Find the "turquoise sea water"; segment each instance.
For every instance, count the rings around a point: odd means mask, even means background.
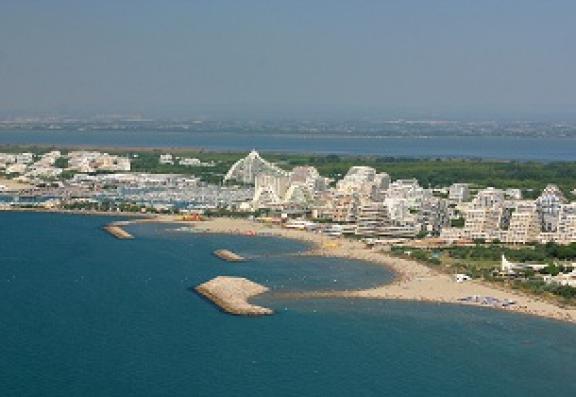
[[[188,289],[219,274],[242,275],[270,286],[275,291],[363,287],[389,281],[392,275],[386,269],[365,263],[331,259],[265,254],[294,252],[305,248],[298,242],[268,238],[190,234],[166,231],[169,225],[134,226],[130,230],[138,237],[128,242],[114,239],[99,228],[111,218],[23,213],[0,213],[0,396],[432,396],[571,396],[576,394],[573,367],[576,357],[576,326],[554,321],[478,308],[399,302],[341,300],[283,301],[266,295],[257,300],[279,311],[275,316],[259,318],[236,317],[225,314]],[[210,253],[217,248],[230,248],[253,258],[249,263],[233,264],[220,261]]]

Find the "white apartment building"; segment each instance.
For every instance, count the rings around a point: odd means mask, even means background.
[[[340,223],[351,223],[356,222],[358,210],[359,204],[360,206],[358,195],[347,193],[335,193],[332,199],[332,221]]]
[[[516,209],[512,212],[509,223],[508,230],[502,234],[504,242],[514,244],[523,244],[535,242],[537,241],[540,233],[540,224],[536,204],[531,201],[527,201],[518,204]]]
[[[454,183],[449,187],[449,191],[448,196],[449,200],[456,202],[468,201],[470,197],[469,186],[467,183]]]
[[[123,172],[130,171],[131,167],[130,160],[127,158],[109,154],[107,153],[84,151],[73,151],[68,153],[68,169],[84,173],[91,173],[99,170],[108,171],[116,171]]]
[[[26,152],[24,153],[20,153],[16,154],[16,158],[15,159],[16,163],[21,164],[30,164],[34,162],[34,154],[32,153]]]
[[[290,176],[290,173],[265,160],[253,149],[246,157],[241,159],[234,163],[228,171],[224,179],[225,182],[229,180],[235,180],[244,183],[250,184],[255,183],[256,176],[263,173],[271,175],[286,176]]]
[[[385,206],[380,202],[376,202],[369,200],[361,200],[358,208],[356,220],[356,234],[362,236],[376,236],[380,234],[381,228],[389,224],[388,212]]]
[[[568,244],[576,241],[576,203],[571,203],[567,204],[563,204],[560,209],[558,217],[557,230],[555,234],[555,240],[559,243],[564,244]]]
[[[504,191],[500,189],[496,189],[492,187],[487,188],[479,191],[476,196],[472,202],[473,208],[500,208],[504,205],[505,197]]]
[[[290,177],[286,175],[280,175],[264,173],[261,173],[255,176],[255,191],[253,201],[255,208],[263,208],[269,205],[277,205],[282,203],[290,185]]]
[[[499,237],[498,233],[500,224],[500,220],[502,212],[502,208],[471,208],[465,212],[465,221],[463,233],[466,238],[475,239],[482,239],[491,240]]]
[[[540,217],[542,232],[556,232],[558,225],[559,214],[561,206],[567,203],[567,201],[562,192],[556,185],[549,184],[543,191],[540,196],[536,199],[536,203]]]
[[[290,178],[292,184],[297,184],[306,186],[312,194],[317,191],[321,191],[326,189],[330,180],[321,176],[315,167],[309,166],[297,166],[292,169]]]

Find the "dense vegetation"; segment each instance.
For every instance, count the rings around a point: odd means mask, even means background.
[[[131,170],[137,172],[164,173],[173,173],[191,175],[197,176],[206,182],[216,184],[221,183],[225,174],[234,161],[227,156],[223,159],[226,161],[215,160],[214,157],[207,159],[199,153],[191,153],[191,157],[198,158],[203,161],[215,161],[215,167],[193,166],[183,166],[176,163],[174,165],[166,164],[159,164],[159,155],[165,152],[155,150],[153,151],[135,153],[131,155]],[[182,157],[188,157],[182,154],[178,155]]]
[[[536,195],[549,183],[554,183],[560,186],[566,193],[573,189],[576,176],[576,162],[569,162],[543,163],[535,162],[466,160],[460,159],[404,159],[365,157],[342,157],[338,156],[308,157],[298,156],[299,158],[286,156],[286,161],[290,164],[308,164],[316,166],[321,174],[332,177],[338,177],[346,172],[352,165],[367,165],[388,173],[395,179],[402,178],[417,178],[423,187],[434,187],[447,186],[456,182],[468,182],[480,187],[489,186],[500,188],[518,188],[524,190],[528,194]]]
[[[68,159],[64,157],[61,157],[55,160],[54,166],[59,168],[63,168],[63,169],[68,167]]]
[[[518,289],[538,295],[544,295],[549,294],[561,298],[564,303],[573,304],[576,299],[576,287],[564,286],[556,284],[548,284],[541,280],[531,280],[523,281],[517,280],[512,282],[512,287]]]
[[[473,260],[499,261],[503,253],[509,260],[520,262],[541,262],[539,263],[551,262],[555,260],[572,260],[576,259],[576,242],[569,245],[560,245],[553,243],[549,243],[544,245],[540,245],[518,248],[511,248],[496,244],[486,245],[478,245],[467,247],[451,247],[444,250],[451,258]]]

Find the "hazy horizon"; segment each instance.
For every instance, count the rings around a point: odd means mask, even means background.
[[[153,117],[192,117],[202,115],[304,117],[308,114],[358,117],[375,114],[392,117],[576,119],[576,81],[572,76],[576,66],[576,52],[572,51],[576,28],[572,21],[576,8],[575,2],[556,0],[545,2],[531,0],[483,1],[446,0],[441,2],[417,1],[291,1],[193,1],[142,1],[135,3],[105,0],[98,2],[59,0],[44,3],[7,0],[0,5],[0,114],[69,114],[136,113]]]

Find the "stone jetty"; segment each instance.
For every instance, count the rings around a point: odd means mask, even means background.
[[[214,251],[214,255],[218,257],[223,260],[231,262],[238,262],[243,261],[246,259],[245,258],[231,251],[224,249],[221,249]]]
[[[251,281],[245,278],[224,276],[219,276],[211,280],[196,287],[195,290],[221,308],[225,312],[236,315],[243,315],[254,316],[269,315],[273,314],[273,310],[268,308],[251,304],[248,301],[250,298],[270,290],[264,286]]]
[[[103,229],[115,237],[119,239],[132,239],[135,237],[129,233],[122,228],[121,226],[113,224],[112,224],[105,226]]]

